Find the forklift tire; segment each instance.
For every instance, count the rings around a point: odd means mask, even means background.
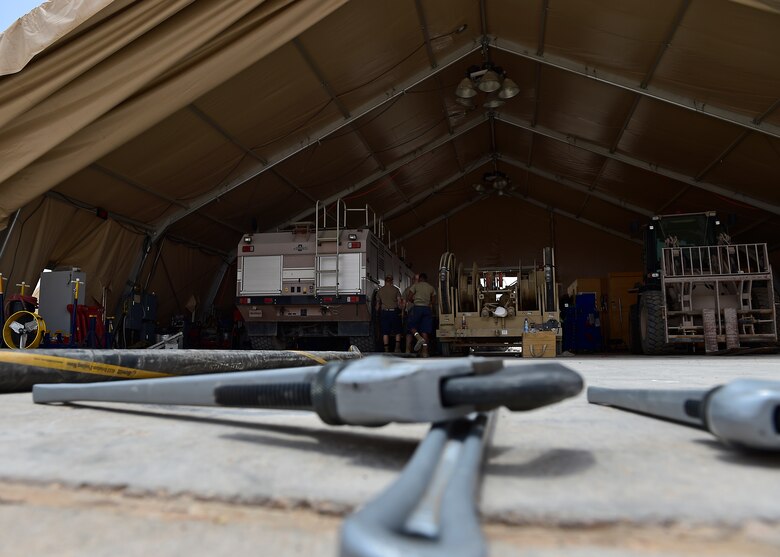
[[[670,353],[669,346],[665,341],[665,322],[663,318],[663,308],[664,304],[663,293],[659,291],[648,290],[640,294],[639,303],[639,329],[641,346],[642,352],[646,355],[661,355]]]

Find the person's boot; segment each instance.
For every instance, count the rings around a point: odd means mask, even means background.
[[[386,343],[384,346],[384,351],[385,353],[389,353],[390,352],[389,347]]]
[[[420,357],[426,358],[429,357],[428,347],[427,343],[424,343],[421,348],[420,353]]]
[[[401,344],[401,342],[399,341],[395,343],[395,347],[394,351],[397,355],[398,354],[402,353]]]
[[[416,343],[414,347],[414,352],[419,352],[421,349],[425,344],[425,340],[419,332],[415,332],[414,336],[417,342]]]

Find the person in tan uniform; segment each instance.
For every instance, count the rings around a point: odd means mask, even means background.
[[[401,353],[401,312],[404,302],[399,288],[393,284],[394,281],[392,275],[385,276],[385,283],[377,292],[376,308],[380,315],[380,326],[383,337],[384,348],[384,352],[389,352],[389,342],[391,334],[395,336],[395,353]]]
[[[413,305],[408,302],[411,286],[415,284],[419,281],[419,274],[415,273],[413,277],[411,285],[404,290],[403,295],[403,299],[405,303],[405,308],[403,312],[403,326],[406,337],[406,353],[411,355],[413,343],[413,333],[409,325],[410,321],[411,310],[413,309]]]
[[[427,282],[427,277],[426,273],[420,273],[418,282],[412,285],[409,289],[407,297],[407,301],[413,305],[410,312],[409,321],[409,327],[412,334],[417,341],[414,348],[423,357],[428,357],[428,345],[433,329],[433,309],[435,301],[435,288]]]

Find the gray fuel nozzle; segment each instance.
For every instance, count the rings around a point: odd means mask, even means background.
[[[589,402],[611,406],[700,427],[710,432],[727,445],[745,448],[776,451],[780,450],[780,382],[767,380],[747,379],[738,379],[727,384],[706,390],[642,390],[590,387],[587,394]]]
[[[504,406],[513,411],[524,411],[554,403],[580,393],[583,383],[580,376],[562,365],[555,363],[528,363],[506,367],[501,360],[474,357],[442,360],[417,361],[373,355],[364,359],[326,364],[307,384],[290,385],[280,392],[274,386],[249,384],[218,387],[215,391],[215,401],[222,406],[279,407],[276,401],[286,402],[295,399],[297,407],[308,405],[324,422],[334,425],[346,424],[375,426],[395,422],[418,423],[450,420],[477,411],[482,411]]]

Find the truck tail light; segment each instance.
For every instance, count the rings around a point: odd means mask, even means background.
[[[248,297],[240,297],[239,299],[239,303],[242,304],[249,304],[250,302],[250,298]]]
[[[361,246],[361,242],[357,241],[351,241],[347,243],[348,250],[349,249],[353,249],[360,248]]]
[[[273,302],[273,298],[263,298],[263,303],[266,304],[272,304]]]
[[[252,245],[243,245],[242,248],[242,252],[253,252],[254,250],[254,246]]]
[[[327,303],[331,303],[333,302],[333,298],[331,297],[324,297],[323,300],[323,302]]]
[[[346,300],[347,300],[348,303],[355,303],[359,302],[359,296],[347,296]]]

